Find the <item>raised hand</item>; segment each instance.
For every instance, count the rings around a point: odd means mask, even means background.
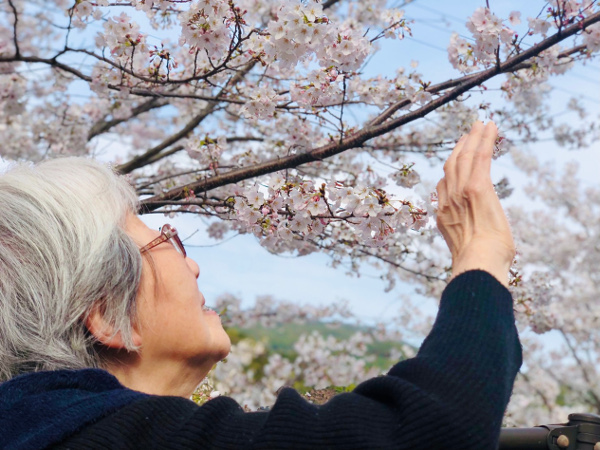
[[[476,122],[468,135],[464,135],[459,141],[444,166],[445,175],[437,185],[439,203],[437,224],[452,254],[453,264],[452,277],[469,270],[478,269],[487,271],[498,279],[503,285],[508,285],[508,272],[515,254],[515,249],[511,231],[502,207],[494,190],[490,175],[491,160],[497,135],[497,129],[493,121],[484,126],[482,122]]]

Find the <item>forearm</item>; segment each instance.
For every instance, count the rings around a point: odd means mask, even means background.
[[[521,349],[515,326],[510,293],[487,273],[472,271],[459,276],[449,284],[444,292],[435,324],[415,358],[401,362],[390,371],[390,375],[397,376],[414,384],[427,393],[439,403],[439,407],[459,428],[467,426],[471,436],[477,435],[487,443],[480,442],[480,448],[490,448],[497,440],[503,414],[509,399],[514,380],[522,361]]]

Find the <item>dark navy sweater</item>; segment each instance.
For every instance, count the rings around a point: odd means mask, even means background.
[[[292,389],[283,389],[271,411],[247,413],[231,398],[221,397],[211,400],[201,407],[184,398],[147,395],[124,388],[108,373],[97,369],[32,373],[17,377],[0,385],[0,449],[8,449],[188,449],[425,449],[496,450],[502,417],[510,396],[515,376],[521,364],[521,349],[514,323],[512,299],[508,291],[492,276],[483,271],[471,271],[457,277],[445,289],[433,329],[422,345],[416,357],[397,363],[387,375],[363,382],[352,393],[340,394],[321,406],[311,405]]]

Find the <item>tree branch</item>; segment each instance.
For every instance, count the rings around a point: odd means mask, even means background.
[[[456,79],[452,79],[429,87],[424,90],[430,93],[435,94],[460,85],[472,79],[474,79],[482,73],[481,72]],[[406,98],[387,108],[386,110],[370,122],[369,125],[378,125],[394,115],[393,114],[404,107],[408,106],[412,102]],[[565,58],[582,51],[586,49],[586,45],[579,45],[557,55],[557,59]],[[525,61],[507,70],[503,70],[502,65],[500,65],[500,72],[504,73],[509,71],[511,72],[524,69],[531,68],[533,63]],[[515,58],[523,54],[522,53],[512,58]],[[507,62],[511,61],[511,57]]]
[[[499,74],[511,71],[529,59],[538,55],[543,51],[579,32],[584,28],[600,21],[600,11],[550,37],[499,65],[475,74],[467,76],[459,80],[453,80],[436,85],[436,93],[455,85],[454,89],[414,111],[395,119],[385,120],[391,116],[389,109],[382,113],[383,119],[378,118],[361,129],[349,135],[340,142],[333,142],[309,152],[287,156],[257,164],[250,167],[235,170],[184,186],[178,187],[161,194],[142,201],[141,206],[142,211],[151,211],[159,206],[154,203],[161,200],[170,200],[182,198],[185,189],[197,192],[207,191],[218,187],[282,170],[331,157],[350,149],[359,147],[367,141],[373,138],[387,133],[401,126],[423,117],[442,106],[454,100],[462,94]]]
[[[383,256],[371,252],[363,249],[358,249],[359,252],[371,257],[375,258],[388,264],[392,266],[417,276],[423,277],[429,282],[436,280],[446,282],[448,281],[439,276],[431,275],[411,269],[402,265]]]
[[[581,360],[578,355],[570,340],[564,330],[561,329],[559,330],[565,341],[573,357],[581,370],[584,379],[591,388],[590,389],[589,393],[593,400],[595,406],[600,412],[600,398],[593,389],[594,384],[592,383],[589,375],[585,367],[585,365]]]
[[[158,145],[148,150],[143,154],[135,157],[130,161],[121,165],[116,168],[120,173],[129,173],[152,162],[155,162],[175,152],[173,151],[164,153],[160,153],[170,146],[189,135],[203,120],[213,112],[219,103],[217,100],[213,100],[197,115],[188,122],[182,130],[166,139]],[[256,63],[252,61],[242,70],[236,73],[221,90],[216,97],[217,99],[231,87],[239,83],[245,76],[249,72],[250,72]],[[183,149],[180,145],[176,151]]]
[[[553,411],[553,408],[552,403],[543,392],[538,388],[527,374],[523,372],[518,373],[529,385],[540,398],[542,401],[544,405],[548,410],[549,411]]]
[[[147,161],[145,161],[144,165],[148,165],[170,156],[184,149],[184,145],[177,145],[167,150],[148,158]]]
[[[156,97],[154,97],[132,109],[132,112],[130,116],[126,118],[109,120],[98,120],[91,128],[87,136],[88,141],[101,134],[109,130],[113,127],[119,124],[129,120],[145,112],[167,105],[169,102],[166,100],[162,100]]]
[[[162,142],[154,147],[148,150],[143,154],[135,157],[128,162],[116,167],[116,170],[124,174],[129,173],[134,170],[142,167],[159,159],[154,158],[159,155],[164,150],[173,144],[186,137],[209,115],[213,112],[217,102],[212,102],[202,109],[200,113],[195,116],[178,132],[170,136]],[[177,151],[183,149],[183,146],[178,146]]]
[[[93,81],[91,77],[84,74],[78,70],[58,61],[55,59],[63,53],[58,53],[54,58],[43,58],[35,56],[24,56],[20,54],[12,56],[6,56],[0,57],[0,63],[9,62],[20,62],[39,63],[48,65],[62,70],[66,72],[70,73],[83,80],[90,83]],[[109,89],[119,90],[121,88],[110,85]]]

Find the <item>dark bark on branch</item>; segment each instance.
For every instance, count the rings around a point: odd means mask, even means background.
[[[60,62],[55,59],[63,54],[59,53],[52,58],[43,58],[35,56],[24,56],[20,54],[0,57],[0,63],[9,62],[15,62],[38,63],[45,64],[56,68],[71,74],[82,80],[90,83],[93,81],[91,77],[86,75],[80,71],[63,63]],[[118,90],[122,89],[118,86],[108,85],[109,89]]]
[[[178,79],[170,79],[162,80],[152,77],[143,76],[112,60],[88,50],[80,49],[66,48],[65,52],[83,53],[107,64],[131,76],[138,80],[155,85],[164,85],[168,86],[177,85],[184,85],[196,81],[206,80],[225,70],[236,70],[226,65],[230,62],[233,51],[230,52],[225,58],[224,62],[217,66],[213,66],[213,69],[201,75]],[[236,50],[239,45],[239,42],[235,47]]]
[[[513,71],[529,59],[538,55],[543,51],[564,40],[578,33],[584,28],[600,21],[600,11],[575,24],[558,32],[518,55],[510,58],[503,63],[481,72],[458,79],[439,84],[429,89],[430,92],[439,92],[455,86],[452,90],[411,113],[392,119],[393,108],[399,109],[398,104],[392,106],[379,117],[361,129],[349,135],[340,142],[334,142],[305,153],[292,155],[268,161],[249,167],[235,170],[184,186],[178,187],[160,195],[141,201],[141,212],[150,211],[160,207],[160,200],[176,200],[182,198],[187,190],[191,190],[197,193],[278,171],[296,167],[300,165],[329,158],[350,149],[361,147],[368,140],[380,136],[415,120],[421,118],[454,100],[464,93],[501,73]]]
[[[338,3],[341,0],[327,0],[327,1],[323,3],[323,8],[324,10],[329,8]]]
[[[130,116],[126,118],[109,120],[100,120],[92,126],[88,134],[88,141],[101,134],[106,132],[116,125],[120,124],[151,110],[167,105],[169,102],[155,97],[143,103],[132,109],[132,112]]]
[[[116,170],[124,174],[129,173],[134,170],[142,167],[148,164],[155,159],[165,149],[182,139],[186,137],[208,116],[212,113],[217,105],[217,102],[212,102],[202,109],[200,113],[195,116],[178,132],[172,135],[156,146],[148,150],[143,154],[135,157],[128,162],[116,167]],[[183,146],[178,146],[178,150],[182,150]]]
[[[178,145],[160,153],[160,154],[150,158],[146,161],[145,165],[148,165],[170,156],[184,149],[183,145]],[[264,141],[264,138],[256,137],[234,137],[232,138],[228,138],[225,140],[229,143],[234,142],[242,142],[257,141],[259,142]],[[220,168],[224,168],[221,165]]]
[[[447,282],[447,280],[435,275],[431,275],[411,269],[400,264],[383,256],[364,249],[359,249],[358,251],[363,254],[373,258],[377,259],[390,265],[397,268],[417,276],[424,277],[429,282],[434,281],[434,280]]]
[[[158,154],[150,158],[146,161],[144,165],[148,165],[170,156],[184,149],[184,146],[180,145],[176,145],[178,146],[173,147]]]
[[[424,90],[430,93],[435,94],[460,85],[478,77],[482,72],[456,79],[452,79],[429,87]],[[404,99],[389,107],[377,117],[370,122],[369,125],[377,125],[392,117],[394,113],[411,103],[409,99]],[[582,51],[587,47],[583,45],[579,45],[559,54],[557,58],[565,58]],[[510,68],[510,70],[502,70],[502,65],[500,65],[500,72],[516,71],[533,67],[533,63],[525,61]],[[517,58],[524,53],[522,53],[512,58]],[[512,61],[511,57],[507,62]]]
[[[20,51],[18,43],[18,13],[16,8],[14,5],[12,0],[8,0],[8,3],[11,8],[13,12],[14,17],[13,32],[13,41],[15,48],[15,56],[18,57],[20,56]]]

